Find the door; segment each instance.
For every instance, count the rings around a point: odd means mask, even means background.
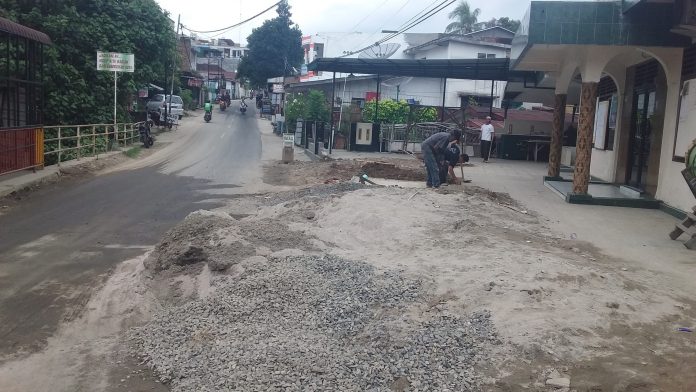
[[[629,161],[627,177],[627,184],[641,190],[645,190],[648,173],[648,166],[652,137],[652,129],[651,120],[655,113],[656,102],[655,98],[656,94],[655,89],[638,91],[634,94],[633,111],[633,118],[631,130],[629,156]]]

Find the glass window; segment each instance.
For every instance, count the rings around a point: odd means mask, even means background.
[[[486,58],[496,58],[496,54],[488,54],[487,53]]]
[[[478,53],[478,58],[481,59],[485,59],[486,57],[486,53]]]

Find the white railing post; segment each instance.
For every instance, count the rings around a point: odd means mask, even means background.
[[[61,127],[58,127],[57,129],[58,147],[58,166],[60,167],[61,160],[62,156],[61,137]]]
[[[77,126],[77,160],[80,160],[81,156],[81,127],[79,126]]]
[[[96,144],[96,128],[93,124],[92,129],[92,142],[93,140],[92,147],[92,155],[96,157],[98,157],[97,153]]]

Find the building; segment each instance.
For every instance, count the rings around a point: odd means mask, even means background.
[[[248,48],[224,38],[207,40],[194,37],[184,37],[181,39],[187,41],[182,59],[193,73],[193,75],[186,75],[196,80],[186,82],[190,87],[199,88],[203,85],[207,87],[209,97],[201,97],[202,100],[209,99],[213,100],[217,95],[225,90],[234,98],[239,98],[243,92],[241,86],[236,77],[238,67],[242,58],[246,55]]]
[[[510,45],[498,41],[512,38],[514,33],[497,27],[465,35],[408,33],[393,35],[386,33],[375,34],[355,33],[321,33],[304,37],[302,42],[305,53],[305,63],[301,72],[300,83],[291,85],[289,91],[302,91],[310,88],[324,90],[330,97],[332,74],[307,72],[306,65],[319,58],[332,57],[384,58],[395,59],[452,59],[507,58],[510,53]],[[470,80],[418,78],[408,77],[391,78],[387,75],[380,75],[380,98],[402,99],[428,106],[442,106],[443,98],[446,107],[459,107],[463,96],[467,101],[471,96],[478,104],[489,105],[493,94],[493,106],[501,107],[506,82],[494,82],[482,80]],[[341,88],[336,95],[342,102],[363,102],[377,96],[377,75],[345,75],[341,74],[336,76],[340,80]],[[369,45],[375,41],[390,38],[380,45]]]
[[[49,37],[45,34],[4,18],[0,18],[0,53],[0,122],[0,175],[31,168],[36,169],[44,166],[44,132],[43,128],[44,92],[43,80],[44,70],[43,52],[44,46],[52,44]]]
[[[694,2],[685,0],[666,0],[662,1],[634,0],[626,1],[582,2],[564,1],[547,2],[533,1],[513,41],[511,58],[513,70],[534,71],[544,74],[543,89],[535,92],[539,98],[545,93],[547,98],[536,100],[554,108],[554,117],[547,184],[563,194],[568,201],[580,203],[602,203],[600,195],[606,193],[610,186],[618,192],[645,202],[658,198],[666,210],[690,210],[695,203],[694,197],[683,177],[684,156],[690,144],[696,137],[696,47],[692,43],[696,35],[696,26]],[[571,185],[563,182],[560,168],[561,140],[567,104],[579,105],[576,156]]]

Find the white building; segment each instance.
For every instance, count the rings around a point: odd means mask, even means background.
[[[305,51],[305,66],[318,58],[349,57],[403,59],[456,59],[501,58],[509,57],[511,41],[514,33],[499,27],[464,35],[407,33],[397,35],[379,45],[371,45],[378,41],[391,36],[387,33],[372,34],[360,33],[321,33],[303,37],[303,47]],[[438,106],[443,105],[443,87],[446,107],[460,107],[462,98],[468,101],[471,97],[481,104],[489,105],[492,87],[495,107],[500,107],[506,82],[495,82],[480,80],[464,80],[450,79],[446,81],[439,79],[403,77],[391,78],[387,75],[381,75],[380,98],[403,99],[415,101],[423,105]],[[352,77],[342,74],[337,74],[337,79],[341,81],[337,94],[345,102],[370,99],[377,95],[376,75],[359,75]],[[334,74],[325,72],[317,74],[310,72],[303,66],[301,82],[293,87],[303,89],[312,86],[326,91],[326,85]]]

